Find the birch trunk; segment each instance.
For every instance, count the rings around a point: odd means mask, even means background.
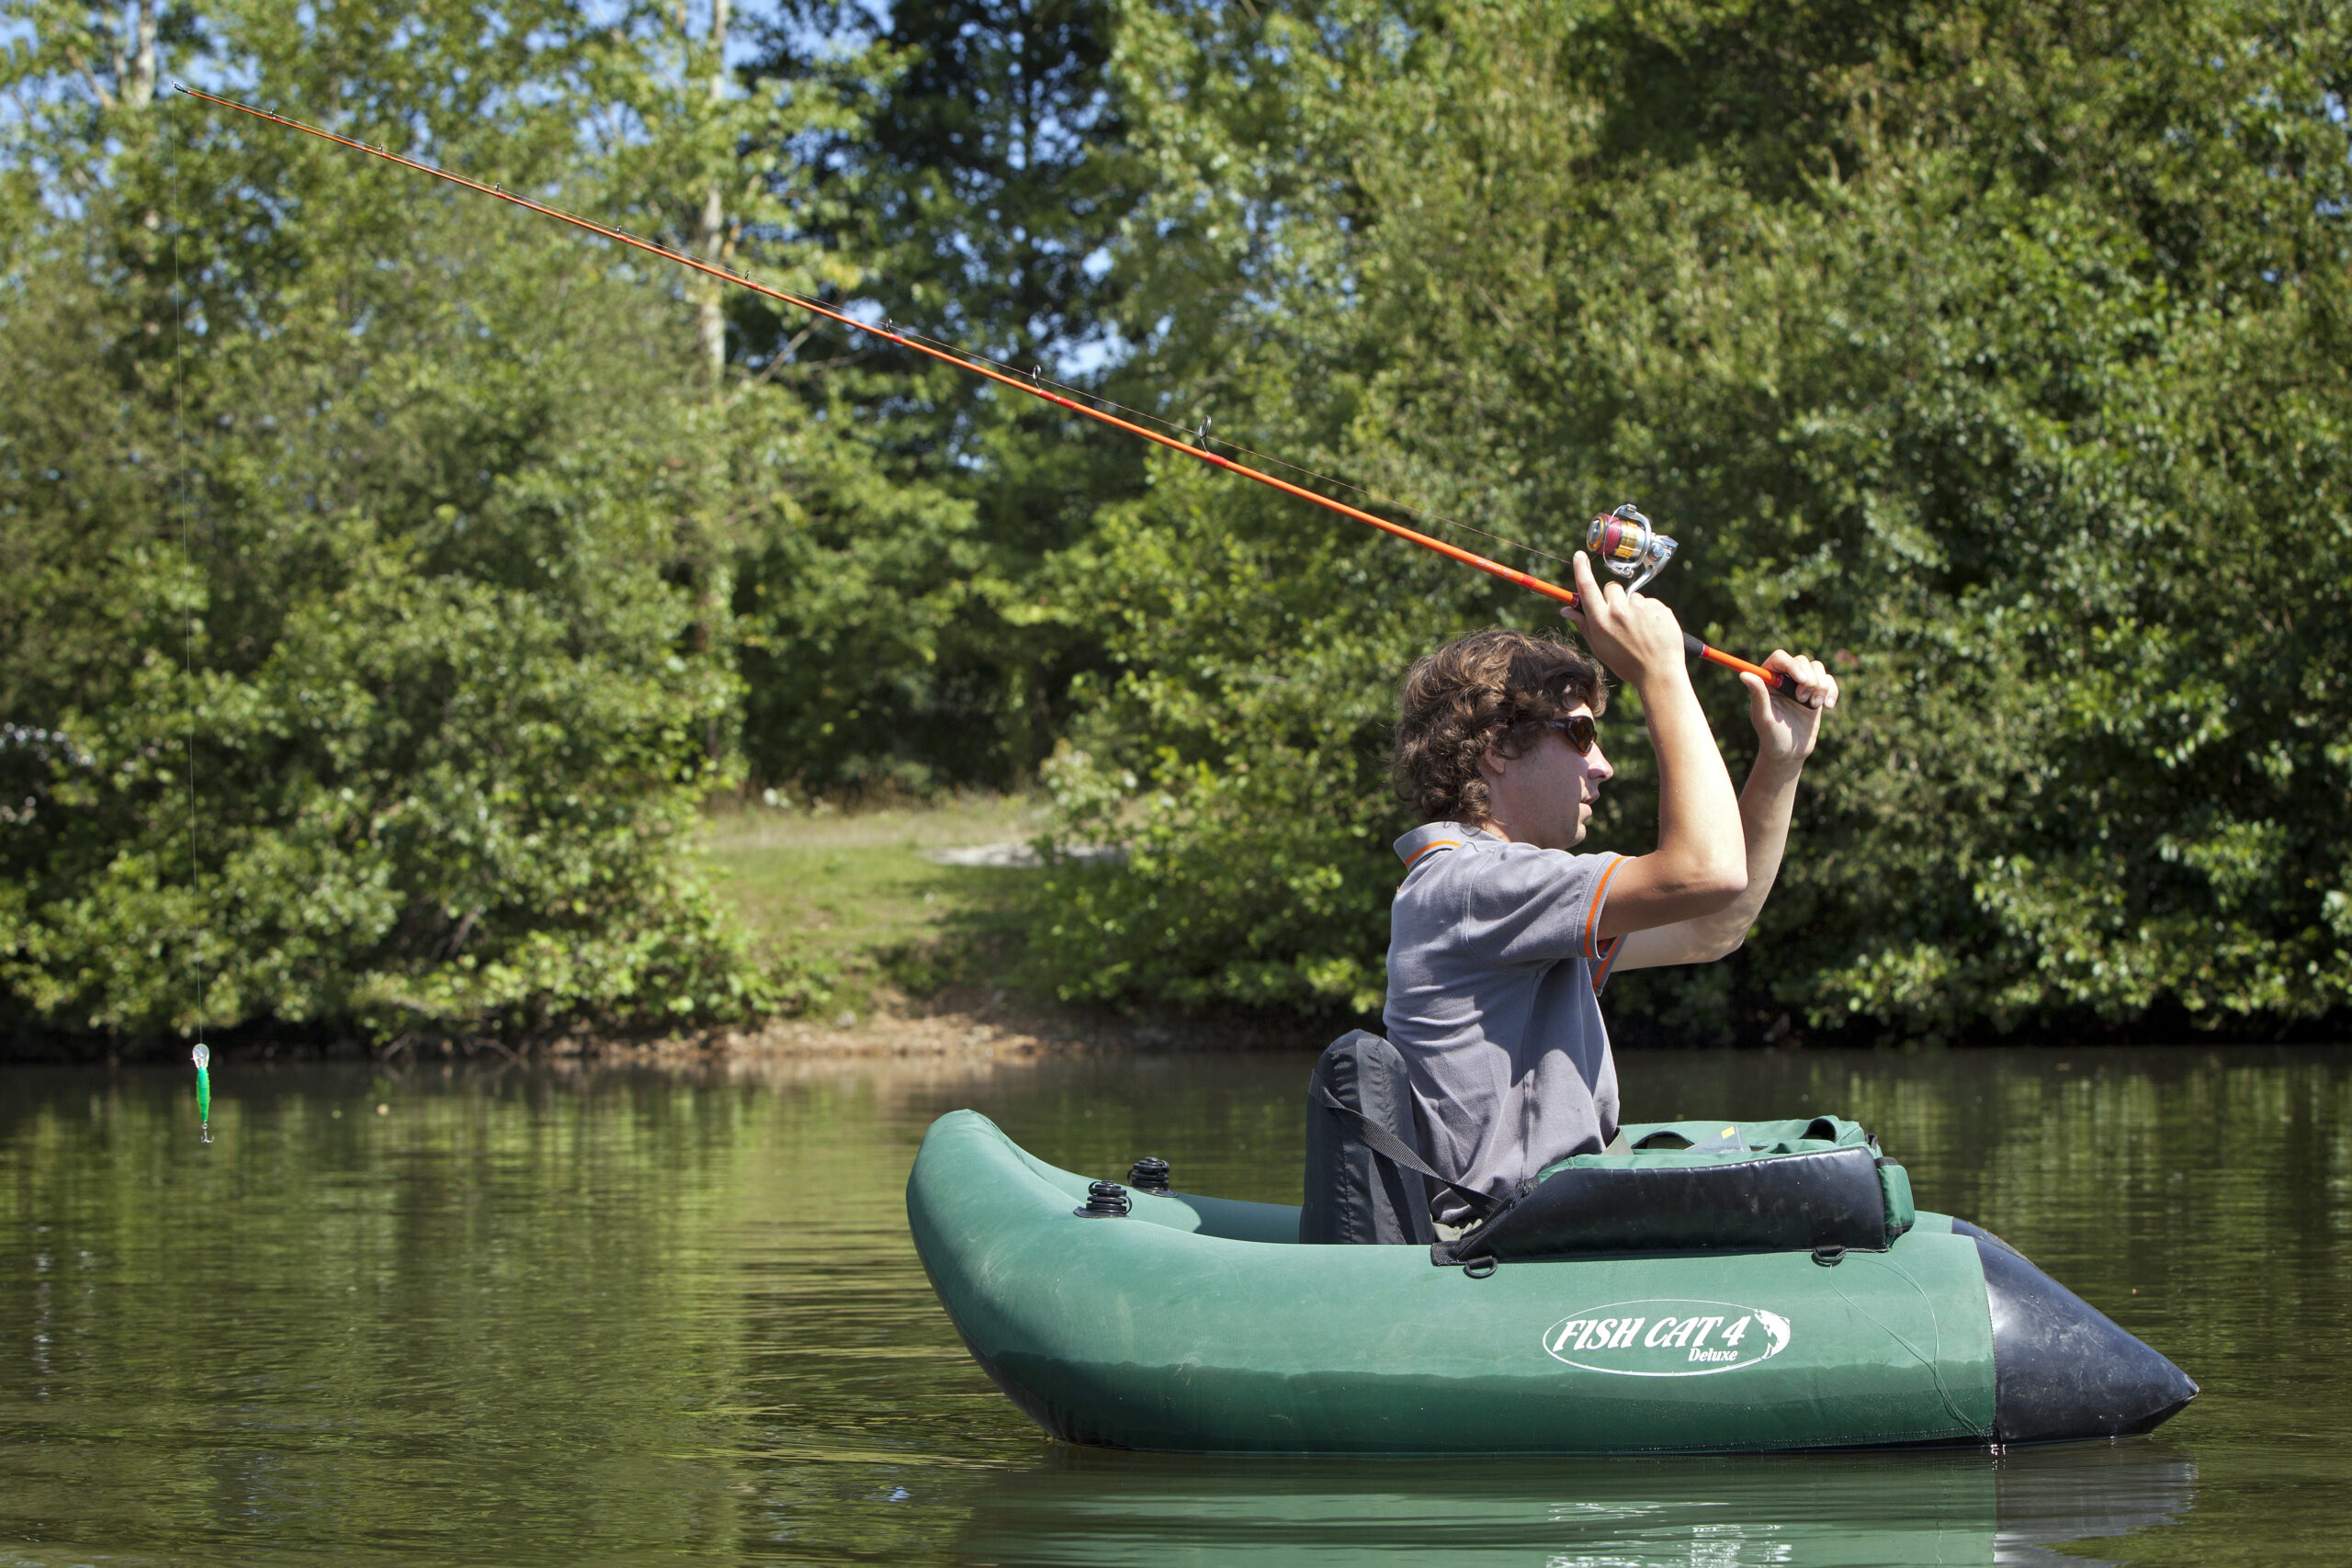
[[[710,279],[700,302],[699,321],[701,343],[713,396],[720,394],[726,358],[725,285]],[[721,185],[715,175],[707,186],[696,246],[703,257],[715,265],[726,265],[729,251]],[[708,92],[713,107],[724,102],[727,75],[725,51],[730,8],[729,0],[714,0],[709,37],[712,58]]]
[[[133,111],[145,109],[152,101],[157,72],[156,44],[159,20],[156,0],[140,0],[135,25],[134,47],[121,86],[122,102]]]

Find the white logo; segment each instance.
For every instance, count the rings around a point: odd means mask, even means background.
[[[1544,1349],[1557,1360],[1587,1371],[1637,1377],[1684,1377],[1736,1371],[1768,1359],[1789,1345],[1792,1330],[1788,1319],[1766,1310],[1719,1302],[1690,1300],[1651,1300],[1619,1303],[1580,1311],[1547,1328],[1543,1337]]]

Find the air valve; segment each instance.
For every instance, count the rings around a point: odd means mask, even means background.
[[[1072,1211],[1077,1216],[1088,1218],[1116,1218],[1128,1216],[1131,1201],[1125,1188],[1116,1183],[1097,1179],[1091,1184],[1087,1202]]]

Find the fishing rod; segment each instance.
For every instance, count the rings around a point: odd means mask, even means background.
[[[1579,606],[1576,592],[1216,454],[1207,447],[1205,421],[1197,444],[1153,430],[1050,390],[1035,371],[1028,380],[900,333],[888,320],[878,327],[808,298],[760,282],[743,273],[505,190],[329,130],[183,85],[175,85],[179,94],[307,134],[547,217],[899,346],[1318,506],[1411,543],[1574,609]],[[1590,520],[1587,547],[1635,592],[1671,559],[1677,546],[1629,503]],[[1686,649],[1698,658],[1736,672],[1756,675],[1780,693],[1801,701],[1795,679],[1726,653],[1685,632]]]

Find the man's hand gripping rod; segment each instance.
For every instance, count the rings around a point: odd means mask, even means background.
[[[865,321],[804,297],[757,282],[750,276],[535,200],[300,121],[184,85],[176,85],[181,95],[310,135],[558,220],[730,285],[734,285],[940,362],[1319,506],[1569,606],[1577,605],[1577,595],[1567,589],[1208,451],[1204,438],[1197,445],[1141,426],[1049,390],[1035,378],[1025,380]],[[1613,570],[1625,577],[1642,571],[1636,589],[1666,563],[1675,547],[1629,506],[1594,522],[1589,542]],[[1700,658],[1736,671],[1754,674],[1793,699],[1798,692],[1793,679],[1722,652],[1686,634],[1686,643]],[[1617,536],[1604,552],[1600,540],[1604,525],[1640,529]]]
[[[1663,570],[1679,548],[1676,540],[1657,532],[1649,520],[1630,502],[1590,520],[1586,546],[1595,558],[1621,578],[1631,579],[1627,592],[1636,592]],[[1804,702],[1793,676],[1766,669],[1716,649],[1688,631],[1683,635],[1687,650],[1701,659],[1737,672],[1756,674],[1770,688],[1795,701]],[[1566,602],[1573,606],[1575,595],[1569,594]]]

